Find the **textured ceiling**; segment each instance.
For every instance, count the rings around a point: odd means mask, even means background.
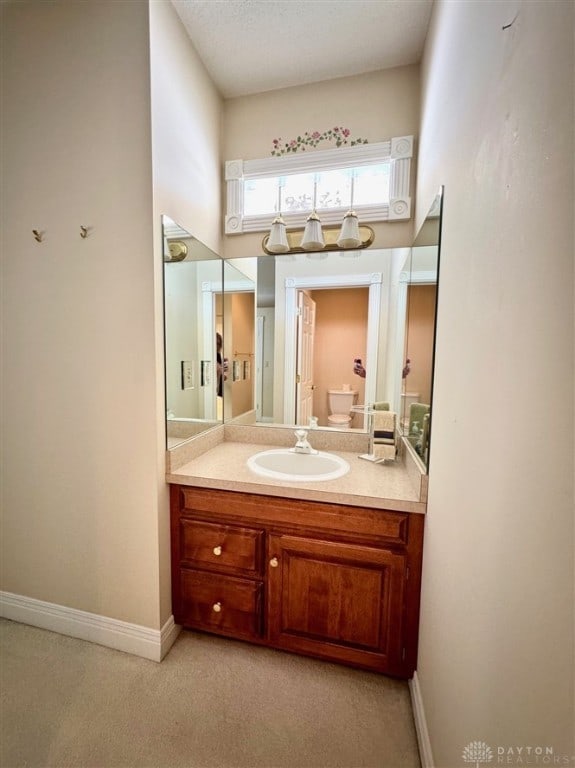
[[[434,0],[172,0],[196,49],[222,95],[227,98],[416,63],[420,60]]]

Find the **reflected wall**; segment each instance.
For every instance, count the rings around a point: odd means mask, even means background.
[[[400,428],[405,438],[427,468],[429,464],[432,410],[434,361],[439,268],[442,201],[441,189],[433,203],[412,247],[406,271],[402,277],[402,300],[405,304],[405,333],[401,374]]]
[[[218,408],[217,389],[217,362],[216,339],[217,306],[221,299],[223,288],[222,272],[223,263],[220,257],[167,217],[162,216],[164,244],[164,313],[166,420],[166,445],[170,448],[221,422],[223,418],[222,408]]]

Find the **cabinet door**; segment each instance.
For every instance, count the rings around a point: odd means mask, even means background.
[[[405,573],[405,555],[390,550],[289,536],[270,535],[268,571],[269,575],[268,612],[270,642],[277,647],[396,674],[403,674],[402,616]]]

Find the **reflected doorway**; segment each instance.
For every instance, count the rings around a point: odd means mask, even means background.
[[[317,417],[319,426],[328,426],[328,390],[333,389],[345,389],[358,391],[356,403],[374,402],[381,295],[381,274],[357,275],[350,285],[349,274],[341,283],[335,278],[306,278],[286,280],[286,316],[284,410],[286,423],[309,425],[310,416]],[[313,350],[311,366],[312,378],[306,378],[309,398],[304,408],[306,392],[301,392],[303,381],[300,368],[305,349],[302,339],[301,298],[304,294],[315,303],[314,317]],[[361,358],[366,369],[366,378],[359,378],[353,371],[355,358]],[[364,428],[363,416],[357,415],[351,423],[351,427]]]

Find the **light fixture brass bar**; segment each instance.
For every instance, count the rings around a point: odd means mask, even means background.
[[[361,241],[361,245],[354,248],[342,248],[337,245],[337,241],[340,231],[340,227],[323,227],[323,231],[325,246],[318,252],[337,251],[347,251],[363,249],[369,247],[374,241],[375,235],[373,229],[366,225],[360,225],[359,230]],[[302,249],[299,245],[303,235],[303,229],[287,231],[287,238],[289,246],[289,250],[283,254],[272,254],[267,248],[267,244],[269,237],[269,233],[264,237],[262,243],[262,248],[265,253],[271,255],[284,255],[292,253],[307,253],[314,252]]]

